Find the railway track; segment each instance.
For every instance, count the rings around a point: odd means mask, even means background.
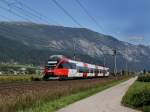
[[[10,83],[5,84],[7,83],[4,84],[0,84],[0,90],[9,89],[15,88],[28,87],[35,86],[35,84],[31,82],[26,83],[22,83],[18,82],[19,83],[13,83],[12,84]],[[39,83],[41,84],[37,83],[36,86],[43,84],[44,84],[44,82],[40,83],[42,82]]]
[[[27,89],[34,88],[32,89],[36,88],[45,87],[57,86],[55,85],[60,86],[61,86],[61,82],[59,81],[35,81],[31,82],[24,82],[10,83],[0,84],[0,94],[2,89],[2,91],[3,91],[7,89],[7,90],[18,89]]]
[[[64,85],[64,82],[71,83],[78,82],[79,81],[83,82],[82,81],[86,82],[87,81],[91,81],[102,80],[106,80],[111,78],[106,78],[108,79],[104,78],[94,78],[92,79],[88,79],[74,80],[64,80],[60,81],[56,80],[43,81],[39,81],[25,82],[17,82],[9,83],[11,82],[7,83],[0,83],[0,90],[7,89],[17,88],[28,87],[33,87],[44,86],[49,85],[50,86],[57,85],[61,86],[62,82]]]

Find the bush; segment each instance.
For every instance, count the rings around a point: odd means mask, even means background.
[[[142,76],[139,76],[137,80],[143,82],[150,82],[150,75],[146,75]]]
[[[143,108],[143,112],[150,112],[150,106],[144,106]]]
[[[142,107],[144,105],[150,105],[150,90],[146,88],[143,89],[143,90],[132,93],[129,94],[131,95],[125,96],[123,101],[125,102],[122,102],[128,105],[130,105],[134,107]]]
[[[140,108],[145,112],[150,112],[150,111],[147,110],[150,108],[150,83],[144,82],[140,82],[136,81],[129,89],[125,95],[122,100],[122,103],[126,106],[128,106],[134,108]]]

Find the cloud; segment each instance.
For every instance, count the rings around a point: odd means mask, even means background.
[[[132,41],[143,41],[144,39],[144,37],[140,36],[132,36],[127,38],[129,39],[127,40]]]

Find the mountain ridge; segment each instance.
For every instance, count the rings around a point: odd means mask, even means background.
[[[43,51],[44,53],[43,59],[40,58],[40,62],[45,61],[43,60],[47,59],[49,53],[46,54],[46,52],[60,53],[64,53],[64,55],[69,54],[69,56],[73,55],[73,44],[75,41],[76,49],[76,54],[78,57],[78,54],[83,55],[89,57],[89,59],[93,58],[93,63],[95,59],[98,63],[102,64],[104,55],[107,59],[106,60],[106,65],[112,68],[113,68],[113,64],[112,49],[115,48],[117,49],[118,57],[118,70],[125,69],[125,62],[127,61],[129,64],[131,69],[137,70],[148,69],[150,68],[150,47],[149,47],[142,45],[135,45],[125,42],[119,40],[109,35],[105,35],[85,28],[74,28],[58,26],[53,26],[34,23],[10,22],[0,22],[0,36],[1,42],[3,42],[1,37],[9,39],[20,44],[22,44],[24,50],[25,49],[31,49],[37,52],[39,51]],[[31,56],[27,56],[28,59],[33,58],[32,60],[35,59]],[[13,53],[20,51],[20,49],[16,49]],[[7,42],[8,46],[10,45]],[[3,61],[2,58],[0,61]],[[13,47],[12,45],[9,46]],[[82,60],[84,60],[83,57]]]

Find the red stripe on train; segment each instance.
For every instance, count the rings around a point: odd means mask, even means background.
[[[53,70],[55,76],[56,75],[57,76],[68,77],[69,70],[65,68],[59,69],[61,68],[57,69],[57,68]]]
[[[88,67],[88,64],[87,63],[83,63],[84,68],[85,67]],[[87,77],[87,73],[83,73],[83,77]]]

